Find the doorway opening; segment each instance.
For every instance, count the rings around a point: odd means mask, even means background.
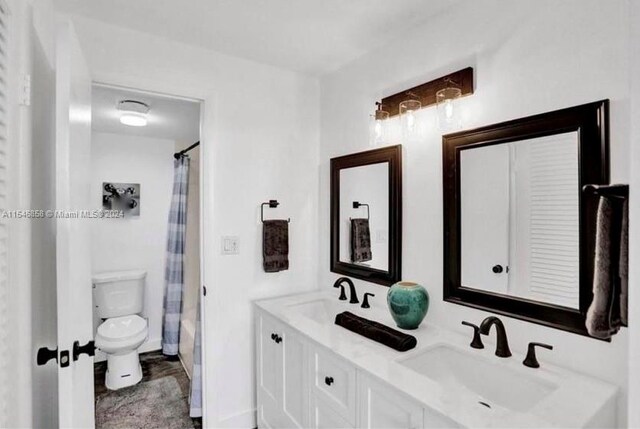
[[[94,83],[92,87],[91,180],[91,199],[103,216],[90,226],[94,329],[96,350],[94,374],[96,428],[127,427],[163,427],[200,428],[202,413],[201,339],[203,335],[200,322],[201,270],[201,242],[200,101],[102,84]]]

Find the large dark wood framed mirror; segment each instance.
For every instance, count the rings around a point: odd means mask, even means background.
[[[402,193],[402,147],[398,145],[343,156],[331,159],[331,247],[331,271],[387,286],[401,280]]]
[[[592,298],[597,198],[580,192],[585,184],[608,184],[609,177],[608,104],[605,100],[443,136],[444,236],[444,300],[501,314],[588,336],[585,326],[586,313]]]

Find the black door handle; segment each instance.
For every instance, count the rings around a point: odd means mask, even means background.
[[[493,273],[499,274],[503,272],[504,270],[504,269],[501,265],[497,264],[498,265],[494,265],[492,268]]]
[[[333,377],[328,376],[326,377],[325,378],[325,385],[326,383],[329,387],[330,386],[332,385],[334,381]]]
[[[72,353],[73,361],[77,361],[80,354],[86,354],[89,356],[95,356],[95,347],[94,342],[95,341],[91,340],[81,347],[78,340],[73,343],[73,348]]]
[[[38,350],[36,359],[38,367],[44,365],[50,361],[50,360],[54,360],[58,363],[58,348],[54,349],[48,349],[47,347],[43,347]]]

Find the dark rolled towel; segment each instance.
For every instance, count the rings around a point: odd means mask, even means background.
[[[263,222],[263,267],[265,272],[277,272],[289,269],[288,252],[289,254],[288,231],[288,220],[267,220]]]
[[[402,352],[413,349],[417,344],[416,338],[410,335],[398,331],[380,323],[366,319],[346,311],[336,315],[335,324],[375,341]]]
[[[351,220],[351,262],[361,262],[370,261],[372,257],[370,233],[369,220],[365,218],[355,218]]]

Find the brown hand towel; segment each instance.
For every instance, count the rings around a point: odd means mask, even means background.
[[[600,197],[597,216],[596,235],[596,244],[593,285],[593,300],[587,312],[586,325],[589,334],[597,338],[608,339],[618,331],[620,327],[626,324],[627,298],[628,281],[627,276],[627,250],[628,222],[625,218],[627,215],[626,202],[622,199],[614,197]]]
[[[366,319],[346,311],[337,315],[334,323],[351,331],[402,352],[412,349],[417,345],[417,341],[415,337],[398,331],[380,323]]]
[[[625,198],[622,209],[622,218],[619,263],[620,291],[620,319],[622,326],[628,326],[628,200]]]
[[[289,269],[288,252],[289,254],[288,233],[288,220],[267,220],[263,222],[263,267],[265,272],[277,272]]]
[[[369,220],[364,218],[351,219],[351,262],[363,262],[370,261],[372,258],[370,233]]]

